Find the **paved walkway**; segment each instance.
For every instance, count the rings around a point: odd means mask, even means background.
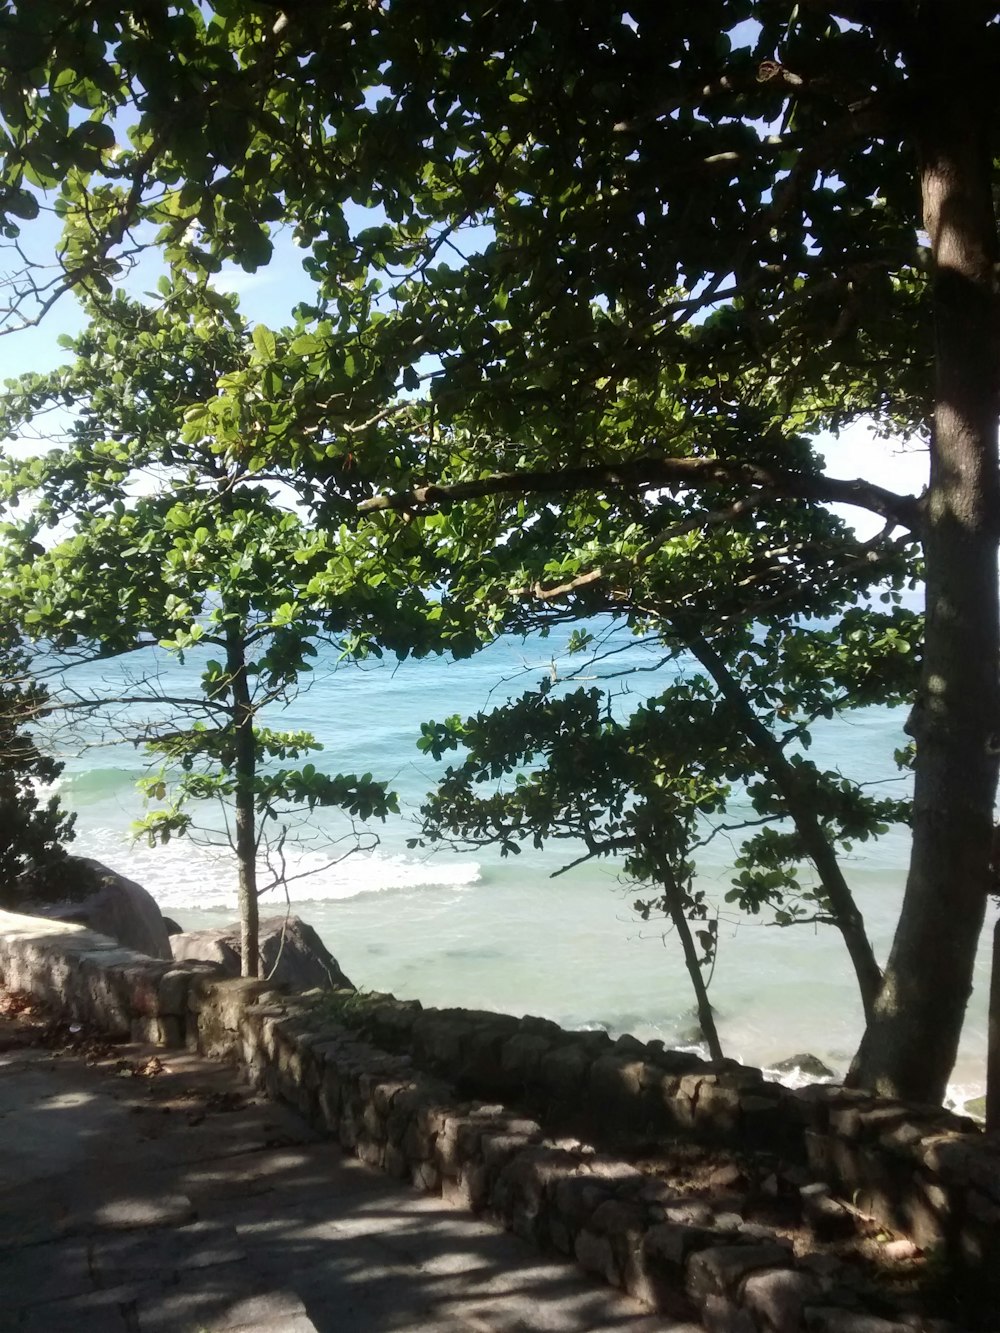
[[[134,1046],[113,1048],[95,1063],[76,1051],[34,1048],[24,1019],[0,1018],[0,1329],[51,1333],[373,1333],[398,1329],[431,1333],[539,1331],[641,1333],[695,1333],[694,1328],[644,1314],[633,1302],[590,1282],[571,1266],[550,1262],[510,1236],[367,1169],[318,1137],[293,1112],[252,1096],[229,1068],[184,1054]]]

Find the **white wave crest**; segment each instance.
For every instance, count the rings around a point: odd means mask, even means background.
[[[237,875],[233,853],[182,841],[155,848],[131,843],[115,829],[91,829],[76,840],[72,851],[96,858],[145,886],[163,909],[230,909],[237,905]],[[319,852],[299,851],[287,855],[287,897],[294,903],[349,899],[362,894],[392,890],[444,887],[458,889],[474,884],[480,879],[480,865],[460,858],[413,860],[403,855],[376,851],[355,853],[333,864]],[[261,911],[285,903],[285,889],[279,885],[261,896]],[[268,883],[268,872],[260,868],[261,884]]]

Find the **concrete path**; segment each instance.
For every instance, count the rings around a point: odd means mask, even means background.
[[[373,1333],[392,1330],[599,1333],[695,1332],[694,1328],[645,1314],[632,1302],[590,1281],[570,1266],[547,1260],[510,1236],[367,1169],[315,1135],[293,1112],[252,1096],[231,1069],[184,1054],[134,1046],[113,1048],[95,1063],[76,1051],[35,1048],[25,1020],[0,1017],[0,1330],[48,1333]]]

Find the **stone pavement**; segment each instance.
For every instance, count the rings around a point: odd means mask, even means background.
[[[25,1020],[0,1018],[0,1330],[39,1333],[372,1333],[390,1331],[612,1333],[697,1333],[696,1327],[649,1315],[625,1297],[593,1283],[569,1265],[550,1261],[507,1234],[371,1171],[316,1136],[292,1111],[250,1094],[233,1069],[183,1053],[133,1046],[117,1046],[88,1061],[81,1052],[33,1047]]]

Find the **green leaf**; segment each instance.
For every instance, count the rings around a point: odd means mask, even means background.
[[[266,361],[273,361],[276,356],[276,340],[272,331],[266,325],[259,324],[254,327],[252,334],[253,344],[260,359]]]

